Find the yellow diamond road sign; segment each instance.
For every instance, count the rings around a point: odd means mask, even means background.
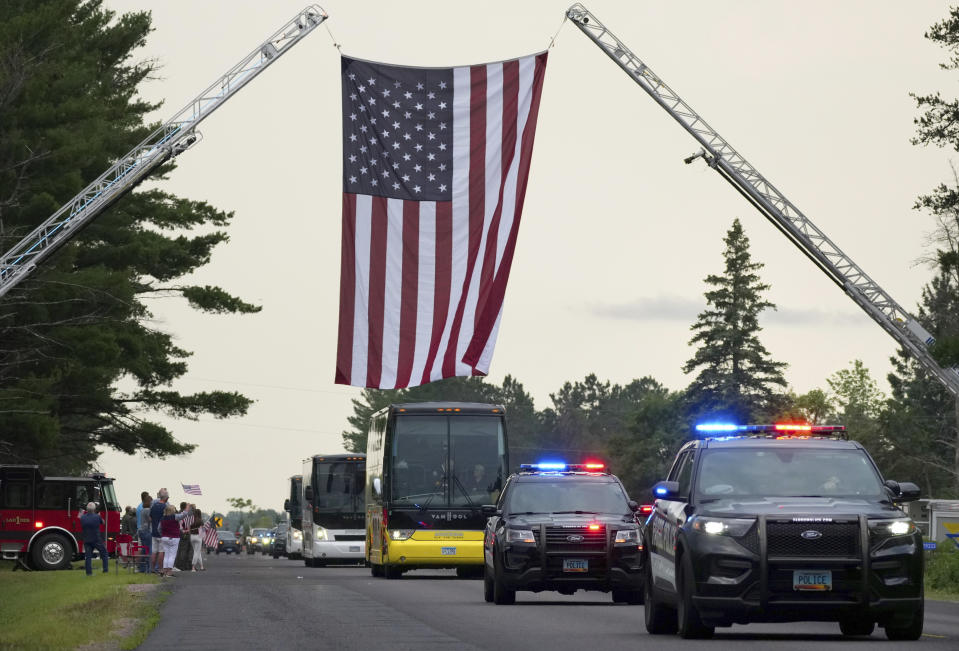
[[[213,519],[215,526],[218,528],[222,527],[223,522],[222,521],[222,517],[216,515]]]

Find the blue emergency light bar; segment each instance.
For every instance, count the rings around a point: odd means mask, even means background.
[[[605,464],[596,462],[591,462],[579,464],[570,464],[559,462],[543,462],[532,464],[520,464],[520,471],[533,472],[540,471],[551,472],[605,472]]]
[[[802,437],[841,436],[846,437],[846,428],[842,425],[813,425],[802,423],[784,423],[753,425],[739,425],[727,423],[705,423],[696,425],[696,431],[706,434],[739,435],[770,435],[774,434],[784,438]]]

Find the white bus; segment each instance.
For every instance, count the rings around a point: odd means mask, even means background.
[[[302,475],[290,476],[289,495],[284,504],[284,510],[288,512],[288,525],[285,532],[285,547],[287,557],[294,560],[302,558],[302,527],[302,493],[303,489],[302,482]]]
[[[302,476],[303,495],[302,506],[302,555],[306,566],[319,567],[334,563],[365,563],[365,512],[364,493],[366,469],[365,454],[317,455],[304,460]]]

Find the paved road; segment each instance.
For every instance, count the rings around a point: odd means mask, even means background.
[[[959,649],[959,604],[929,601],[926,605],[925,635],[921,643],[888,643],[880,629],[869,639],[843,640],[836,624],[818,623],[737,626],[718,630],[714,640],[684,641],[675,636],[648,636],[644,630],[642,606],[614,605],[604,593],[580,592],[569,597],[552,593],[518,593],[516,606],[494,606],[483,601],[481,580],[458,580],[451,571],[416,571],[396,581],[372,578],[366,568],[351,567],[311,569],[298,562],[261,556],[207,556],[209,569],[202,573],[184,573],[168,581],[175,589],[162,609],[160,624],[141,648],[167,651],[174,649],[320,648],[396,651],[434,649],[515,649],[525,651],[575,649],[669,649],[750,647],[755,649],[816,650],[876,644],[876,648]]]

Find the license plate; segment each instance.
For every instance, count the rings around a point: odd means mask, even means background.
[[[456,555],[456,547],[441,547],[441,555],[448,556]]]
[[[358,552],[362,551],[360,546],[349,546],[349,552]]]
[[[793,570],[793,586],[795,591],[832,591],[832,582],[831,571],[827,570]]]
[[[563,559],[563,572],[588,572],[588,560],[584,559]]]

